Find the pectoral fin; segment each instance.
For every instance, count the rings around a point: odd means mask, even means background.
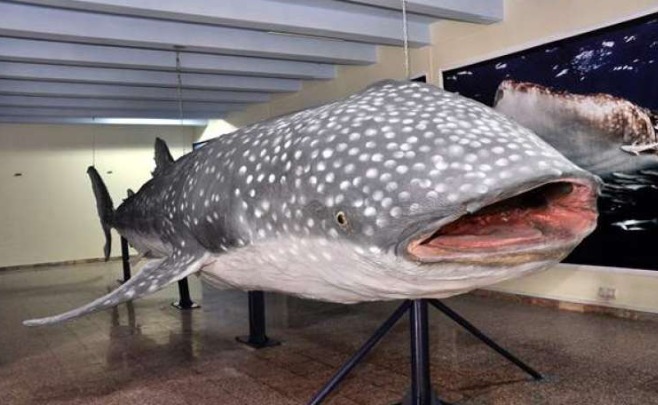
[[[94,312],[112,307],[124,302],[149,295],[199,270],[204,263],[205,253],[193,254],[181,251],[176,251],[173,256],[162,259],[154,259],[147,262],[140,272],[128,281],[110,293],[88,304],[73,310],[54,316],[23,321],[25,326],[37,326],[57,323],[76,318]]]

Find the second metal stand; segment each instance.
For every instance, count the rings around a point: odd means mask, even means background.
[[[192,301],[190,294],[189,289],[187,278],[184,278],[178,281],[179,298],[180,297],[179,301],[174,302],[170,305],[180,310],[187,310],[196,309],[200,308],[200,305]]]
[[[405,313],[409,312],[410,326],[411,370],[411,386],[401,405],[449,405],[440,400],[433,390],[431,384],[430,372],[429,351],[428,303],[436,308],[521,369],[537,380],[543,379],[541,374],[508,352],[450,308],[438,300],[431,299],[405,300],[395,311],[358,350],[334,375],[316,395],[309,401],[307,405],[319,405],[328,397],[351,371],[379,342],[386,335]]]
[[[236,337],[237,341],[253,348],[257,349],[280,345],[279,341],[269,338],[266,333],[265,299],[263,291],[248,291],[249,313],[249,336],[244,336]]]
[[[120,238],[121,250],[122,261],[123,275],[123,280],[116,280],[121,284],[127,282],[131,277],[131,271],[128,241],[123,237]]]

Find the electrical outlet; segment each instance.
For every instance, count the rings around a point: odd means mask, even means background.
[[[601,299],[606,300],[615,300],[617,291],[616,288],[610,287],[599,287],[598,293],[598,297]]]

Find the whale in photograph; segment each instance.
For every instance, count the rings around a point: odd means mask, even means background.
[[[624,99],[605,94],[591,94],[583,95],[559,91],[533,83],[505,80],[498,87],[494,103],[494,109],[508,116],[534,132],[582,168],[605,178],[615,172],[630,172],[658,167],[658,140],[656,132],[657,118],[653,112]]]
[[[484,105],[427,84],[385,80],[345,99],[253,125],[220,137],[172,163],[161,151],[154,177],[114,210],[109,195],[95,169],[89,168],[104,227],[113,227],[149,260],[137,275],[109,294],[79,308],[57,316],[26,321],[26,325],[41,325],[64,321],[152,293],[195,272],[217,287],[280,292],[315,299],[342,303],[415,298],[442,298],[546,268],[563,259],[596,226],[599,179],[572,163],[530,131]]]

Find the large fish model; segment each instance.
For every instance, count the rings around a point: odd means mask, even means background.
[[[424,83],[385,81],[342,100],[247,127],[221,137],[172,163],[162,152],[154,177],[114,211],[108,192],[93,167],[90,171],[104,228],[113,227],[150,260],[137,275],[111,293],[75,310],[53,317],[26,321],[26,325],[42,325],[63,321],[147,295],[197,271],[214,286],[280,292],[320,300],[347,303],[378,300],[447,297],[549,267],[566,256],[595,227],[598,179],[574,165],[534,134],[486,106]]]
[[[658,142],[656,117],[654,113],[627,100],[606,94],[595,94],[583,95],[558,91],[533,83],[505,80],[499,85],[494,102],[494,108],[530,129],[561,152],[569,159],[584,169],[605,177],[615,172],[625,172],[658,167]]]

